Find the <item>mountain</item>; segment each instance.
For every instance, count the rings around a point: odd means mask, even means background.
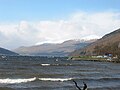
[[[26,47],[23,46],[18,48],[14,50],[14,52],[24,55],[33,55],[48,56],[66,56],[70,53],[79,48],[82,48],[87,45],[96,40],[91,40],[87,41],[83,40],[69,40],[67,41],[66,41],[62,43],[57,44],[47,43],[39,45],[34,46]]]
[[[0,47],[0,55],[19,55],[16,53],[11,51]]]
[[[99,38],[96,42],[92,43],[91,44],[87,46],[82,49],[75,50],[75,51],[70,54],[70,56],[74,56],[85,55],[105,55],[106,53],[110,53],[114,55],[115,57],[115,55],[119,55],[120,53],[120,47],[119,49],[120,45],[120,29],[118,29],[114,31],[108,34],[107,34],[100,39]]]

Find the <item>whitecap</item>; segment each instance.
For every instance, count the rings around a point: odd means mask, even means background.
[[[36,80],[36,77],[32,78],[24,79],[12,79],[8,78],[4,79],[0,79],[0,83],[7,84],[11,84],[24,83],[30,82]]]
[[[39,78],[39,80],[46,81],[61,81],[62,82],[72,80],[74,78]]]
[[[40,64],[43,66],[50,66],[50,64]]]

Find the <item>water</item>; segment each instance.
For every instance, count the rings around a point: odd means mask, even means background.
[[[78,61],[68,60],[64,58],[56,58],[48,57],[50,58],[44,57],[36,57],[19,56],[15,57],[6,57],[0,58],[0,90],[77,90],[72,80],[74,79],[82,89],[83,85],[83,81],[84,82],[88,85],[88,90],[120,90],[120,63],[103,62],[83,61]]]

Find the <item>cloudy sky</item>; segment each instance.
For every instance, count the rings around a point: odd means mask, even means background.
[[[58,43],[71,39],[89,39],[102,37],[104,35],[119,28],[120,28],[120,0],[0,0],[0,47],[3,47],[9,49],[14,49],[20,46],[27,46],[36,45],[44,43]]]

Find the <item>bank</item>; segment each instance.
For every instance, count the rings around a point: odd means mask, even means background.
[[[92,61],[105,62],[111,62],[120,63],[120,59],[111,57],[102,57],[98,56],[100,57],[96,56],[81,56],[77,57],[79,56],[73,56],[75,57],[70,57],[66,60],[81,60],[88,61]]]

